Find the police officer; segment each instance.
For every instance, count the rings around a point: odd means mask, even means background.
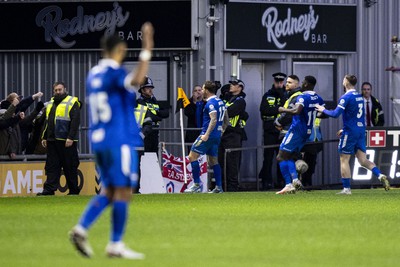
[[[224,101],[227,109],[229,120],[229,124],[222,136],[218,152],[218,159],[222,172],[224,169],[224,165],[225,149],[232,148],[238,148],[242,147],[242,142],[244,135],[244,128],[248,115],[246,111],[246,103],[245,99],[246,95],[243,91],[245,87],[244,81],[237,79],[234,80],[229,81],[230,85],[229,93],[230,97],[228,100]],[[239,187],[238,175],[240,171],[240,167],[241,151],[235,151],[233,152],[227,153],[226,166],[226,189],[231,192],[238,191]]]
[[[45,167],[47,178],[42,192],[37,195],[53,195],[58,188],[61,174],[61,170],[63,170],[69,190],[69,194],[79,194],[80,190],[78,186],[78,174],[77,170],[79,165],[79,160],[77,148],[78,136],[78,132],[80,121],[80,110],[81,104],[77,97],[71,96],[67,94],[64,82],[55,82],[53,86],[54,97],[48,103],[46,109],[46,117],[43,135],[42,136],[42,143],[43,147],[47,147],[47,155]]]
[[[264,145],[276,145],[280,144],[279,136],[280,132],[274,125],[274,122],[278,115],[278,108],[282,106],[286,100],[286,96],[285,92],[284,81],[287,75],[278,71],[277,73],[272,74],[274,81],[271,89],[269,90],[263,95],[260,106],[260,112],[261,118],[263,122],[264,140]],[[275,148],[268,148],[264,149],[264,156],[263,165],[258,177],[262,179],[262,189],[265,190],[271,189],[274,187],[273,182],[272,169],[272,165],[274,158],[274,153],[278,153],[279,148],[278,146]],[[277,168],[278,173],[280,168]]]
[[[138,91],[141,95],[137,100],[137,106],[135,109],[135,113],[136,119],[138,123],[142,128],[142,132],[144,136],[144,152],[158,152],[159,136],[159,130],[158,130],[161,120],[169,117],[169,110],[161,107],[156,99],[153,94],[154,85],[152,79],[146,75],[143,85],[142,83]]]

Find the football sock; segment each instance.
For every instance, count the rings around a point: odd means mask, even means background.
[[[199,163],[196,159],[195,161],[191,162],[192,172],[194,183],[195,183],[199,184],[200,182],[200,168]]]
[[[371,169],[373,170],[371,170],[373,174],[377,177],[379,177],[379,176],[381,173],[379,169],[375,166],[375,167]]]
[[[344,188],[350,188],[350,178],[342,178],[342,183]]]
[[[287,163],[289,171],[290,174],[292,179],[298,179],[298,176],[295,164],[296,163],[292,160],[288,160]]]
[[[87,206],[86,209],[82,215],[80,219],[79,224],[86,229],[88,229],[104,210],[109,204],[110,202],[106,196],[104,195],[96,195],[98,196],[94,196]]]
[[[214,178],[215,178],[216,186],[219,186],[217,187],[222,188],[222,179],[221,168],[219,164],[217,164],[213,166]]]
[[[289,168],[287,162],[289,161],[283,161],[279,162],[280,169],[283,177],[285,181],[285,184],[290,184],[292,182],[290,173]]]
[[[120,241],[122,240],[122,236],[125,228],[128,210],[128,202],[120,200],[118,201],[114,201],[113,205],[112,218],[112,226],[111,241],[116,242]]]

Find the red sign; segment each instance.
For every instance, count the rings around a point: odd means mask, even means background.
[[[368,146],[371,147],[385,147],[386,145],[386,131],[384,130],[369,130],[368,137]]]

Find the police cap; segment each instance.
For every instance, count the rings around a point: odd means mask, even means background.
[[[275,81],[280,82],[280,81],[284,81],[284,80],[287,76],[286,74],[279,72],[272,74],[273,77]]]
[[[235,85],[239,85],[243,88],[241,89],[244,90],[245,86],[244,82],[242,80],[238,79],[235,79],[228,82],[231,84]]]

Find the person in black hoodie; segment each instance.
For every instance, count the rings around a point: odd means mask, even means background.
[[[224,181],[226,180],[226,190],[232,192],[239,190],[239,184],[238,175],[240,171],[240,166],[241,152],[237,151],[231,152],[227,154],[226,163],[226,177],[224,177],[225,149],[232,148],[238,148],[242,147],[242,141],[245,135],[244,128],[246,122],[248,118],[248,115],[246,111],[246,103],[245,99],[246,95],[243,91],[245,87],[243,80],[235,79],[230,82],[230,88],[229,92],[230,98],[226,98],[225,102],[227,109],[229,120],[229,124],[222,136],[218,154],[218,160],[222,170]]]
[[[53,195],[59,186],[61,171],[63,170],[69,190],[69,195],[77,195],[80,191],[78,184],[78,172],[79,160],[77,147],[80,119],[80,111],[81,103],[77,98],[67,94],[64,82],[54,82],[53,89],[54,96],[49,102],[46,108],[46,118],[44,130],[42,137],[42,143],[43,147],[47,147],[47,155],[45,169],[47,179],[44,185],[43,192],[36,195]]]

